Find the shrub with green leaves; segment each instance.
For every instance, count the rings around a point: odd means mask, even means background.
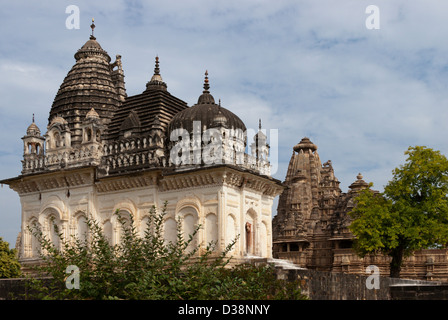
[[[21,276],[21,270],[20,272],[21,267],[17,259],[16,254],[16,249],[9,249],[9,243],[5,241],[0,236],[0,278],[13,278]]]
[[[34,294],[27,297],[33,299],[160,299],[166,300],[175,299],[299,299],[306,298],[300,292],[298,282],[288,282],[277,280],[272,266],[256,266],[244,264],[230,267],[230,253],[237,239],[232,242],[219,254],[215,242],[211,242],[204,248],[199,245],[193,246],[195,236],[201,226],[197,226],[193,233],[185,240],[182,230],[180,217],[177,222],[177,238],[175,242],[167,242],[163,236],[163,225],[166,208],[166,203],[160,213],[154,207],[150,210],[144,237],[138,234],[132,216],[129,224],[117,211],[116,214],[122,229],[121,241],[112,246],[97,221],[87,216],[86,221],[88,231],[84,241],[78,238],[67,240],[59,233],[61,248],[56,248],[51,240],[37,228],[30,228],[40,244],[43,264],[36,268],[39,276],[31,281]],[[79,288],[67,289],[66,282],[72,276],[66,272],[68,266],[76,266],[79,270]],[[54,232],[59,232],[56,226]]]

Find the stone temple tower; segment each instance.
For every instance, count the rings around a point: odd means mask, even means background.
[[[279,200],[277,214],[273,219],[274,254],[280,252],[285,253],[282,257],[290,259],[303,266],[317,268],[331,264],[331,247],[328,242],[329,234],[327,230],[330,224],[331,217],[341,192],[338,179],[336,178],[330,161],[322,165],[316,146],[309,138],[305,137],[298,144],[294,146],[284,183],[286,187]]]

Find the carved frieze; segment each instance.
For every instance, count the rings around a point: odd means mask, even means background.
[[[10,188],[17,192],[21,195],[36,192],[43,192],[47,190],[69,188],[88,185],[93,183],[93,178],[94,176],[93,169],[85,169],[87,170],[66,171],[62,171],[30,176],[19,177],[14,179],[9,182]]]
[[[147,174],[134,176],[126,175],[116,177],[106,178],[101,179],[96,183],[97,191],[100,193],[131,189],[147,187],[153,186],[157,185],[158,178],[157,173],[149,173]]]

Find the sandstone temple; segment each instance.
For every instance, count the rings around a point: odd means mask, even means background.
[[[298,265],[306,268],[323,271],[351,273],[366,275],[366,268],[370,265],[376,265],[382,275],[389,275],[390,257],[380,255],[361,258],[357,256],[352,248],[354,238],[349,229],[351,221],[348,213],[354,206],[354,199],[359,191],[369,186],[364,180],[362,175],[358,174],[355,181],[350,185],[347,193],[343,193],[339,187],[340,183],[335,175],[331,160],[322,164],[315,144],[305,137],[298,144],[294,146],[284,183],[285,189],[279,199],[277,213],[273,220],[273,253],[274,257],[292,261]],[[448,281],[448,249],[427,249],[415,252],[413,256],[405,258],[401,273],[402,278]]]

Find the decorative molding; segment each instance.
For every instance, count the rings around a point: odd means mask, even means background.
[[[30,175],[17,178],[9,183],[10,188],[22,195],[37,192],[43,192],[48,190],[61,189],[67,189],[80,186],[93,185],[94,173],[92,168],[69,171],[64,171],[45,173],[38,175]]]
[[[161,189],[161,191],[168,191],[184,189],[196,187],[201,187],[215,185],[224,185],[236,188],[247,188],[268,196],[278,196],[283,190],[283,186],[268,178],[258,176],[254,174],[240,171],[226,167],[212,168],[214,167],[203,170],[199,170],[179,173],[165,176],[159,181]]]
[[[130,175],[123,176],[119,176],[111,178],[105,178],[101,179],[96,183],[97,191],[100,193],[110,192],[124,190],[154,186],[158,185],[157,184],[158,176],[153,174],[143,174],[145,175],[128,176]]]

